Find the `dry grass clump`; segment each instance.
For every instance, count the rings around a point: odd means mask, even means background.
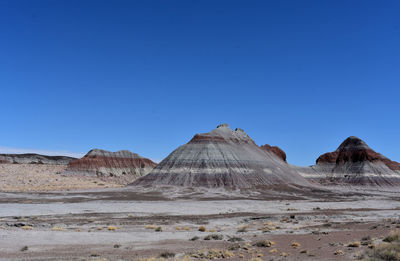
[[[166,258],[166,259],[175,257],[176,254],[172,252],[167,251],[160,254],[161,259],[162,258]]]
[[[227,240],[230,242],[237,242],[244,241],[244,239],[239,237],[232,237]]]
[[[184,227],[177,226],[179,227],[174,228],[178,231],[183,231],[181,230],[188,231],[190,230],[190,227],[186,226]]]
[[[200,226],[198,230],[198,231],[203,232],[207,231],[206,230],[206,227],[204,226]]]
[[[270,247],[275,244],[273,241],[267,240],[262,240],[264,241],[259,241],[255,243],[255,246],[260,247]]]
[[[391,231],[388,236],[383,239],[384,242],[389,242],[387,243],[396,242],[400,242],[400,230],[395,230],[397,231]]]
[[[221,240],[223,239],[223,235],[216,234],[212,234],[207,236],[203,239],[206,240]]]
[[[208,250],[198,251],[199,252],[189,254],[190,257],[195,258],[209,259],[224,258],[230,258],[235,256],[233,252],[227,250],[212,249]]]
[[[237,231],[238,232],[243,232],[241,233],[246,232],[248,231],[248,227],[250,227],[246,224],[245,224],[238,226]]]
[[[384,237],[383,239],[383,243],[379,244],[376,248],[375,246],[371,247],[368,244],[368,247],[373,249],[366,251],[366,255],[369,257],[368,261],[400,261],[400,230],[395,230],[397,231],[391,231],[388,236]]]
[[[55,226],[56,227],[54,227],[50,230],[55,231],[65,231],[65,229],[64,228]]]
[[[292,242],[291,246],[296,249],[300,247],[301,246],[300,243],[299,243],[295,241],[293,242]]]
[[[344,255],[344,252],[341,250],[336,250],[334,253],[334,255]]]
[[[271,254],[277,253],[279,251],[275,248],[273,249],[272,249],[268,252]]]
[[[161,232],[162,230],[162,228],[158,226],[154,225],[146,225],[145,228],[148,229],[152,229],[156,231],[157,232]]]
[[[359,241],[355,241],[355,242],[350,243],[346,246],[351,247],[360,247],[361,243]]]
[[[288,255],[286,252],[282,252],[281,251],[280,256],[285,257],[289,256]]]
[[[158,227],[154,230],[157,232],[162,232],[162,228],[160,227]]]
[[[22,229],[27,230],[32,230],[33,228],[34,227],[27,225],[25,225],[21,227]]]
[[[385,244],[387,243],[379,245],[374,251],[373,251],[368,255],[371,257],[370,261],[400,261],[400,245],[398,244]]]
[[[153,229],[153,230],[157,228],[157,226],[155,225],[146,225],[145,228],[148,229]]]
[[[118,227],[114,226],[111,225],[107,227],[107,230],[111,231],[115,231],[117,228]]]

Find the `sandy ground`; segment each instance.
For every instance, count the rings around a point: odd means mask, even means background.
[[[60,173],[66,169],[66,165],[29,164],[0,164],[0,191],[5,192],[17,192],[40,191],[49,191],[72,190],[94,188],[99,188],[118,187],[121,185],[103,181],[95,177],[84,177],[61,175]]]
[[[142,258],[158,258],[167,252],[176,255],[169,259],[186,260],[206,260],[217,256],[237,260],[354,260],[370,247],[381,242],[383,237],[390,231],[400,228],[400,193],[395,192],[353,193],[341,191],[337,193],[330,192],[329,197],[321,197],[320,192],[313,194],[282,194],[271,193],[274,197],[263,194],[248,193],[234,196],[238,192],[213,191],[213,199],[201,197],[201,191],[193,192],[190,197],[176,196],[177,191],[169,190],[165,193],[127,188],[65,192],[39,193],[0,193],[0,260],[138,260]],[[361,242],[356,248],[347,246],[353,242]],[[273,245],[261,244],[267,240],[273,241]],[[203,225],[206,231],[198,231]]]

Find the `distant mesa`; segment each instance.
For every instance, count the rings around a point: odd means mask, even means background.
[[[66,165],[70,162],[76,158],[65,156],[50,156],[31,153],[26,153],[24,154],[0,154],[0,164],[8,164],[12,163],[13,164],[39,164],[60,165]]]
[[[260,186],[275,186],[275,188],[291,186],[291,185],[302,186],[308,186],[311,184],[302,177],[286,163],[282,159],[286,158],[281,154],[277,155],[278,149],[261,148],[241,129],[232,130],[227,124],[221,124],[215,129],[208,133],[196,134],[188,143],[181,146],[175,150],[153,169],[149,174],[138,179],[132,185],[146,186],[161,185],[166,185],[196,187],[217,187],[240,188],[252,188]]]
[[[351,136],[346,139],[335,151],[323,154],[316,161],[316,165],[311,167],[304,176],[315,180],[322,183],[336,183],[341,184],[364,185],[385,186],[400,185],[400,163],[391,160],[371,149],[364,141],[357,137]]]
[[[136,179],[150,172],[157,164],[150,160],[128,150],[124,150],[113,152],[97,149],[93,149],[80,159],[77,159],[70,162],[67,169],[64,174],[68,174],[86,176],[95,176],[103,178],[111,178],[121,184],[127,184],[132,182]]]
[[[269,144],[265,144],[265,145],[260,146],[261,149],[266,151],[274,153],[276,156],[285,162],[286,162],[286,154],[282,149],[277,146],[270,146]]]

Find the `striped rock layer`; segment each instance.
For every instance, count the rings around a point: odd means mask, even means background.
[[[175,150],[147,175],[136,180],[132,185],[150,186],[157,185],[169,185],[195,187],[199,186],[204,187],[216,187],[247,188],[259,186],[284,185],[285,186],[292,185],[307,186],[311,184],[293,170],[274,153],[268,150],[264,150],[257,146],[253,140],[241,129],[231,130],[227,124],[222,124],[209,133],[197,134],[186,144],[181,146]]]
[[[0,154],[0,164],[38,164],[59,165],[66,165],[70,162],[76,158],[64,156],[52,156],[42,155],[31,153],[27,153],[25,154]]]
[[[391,160],[373,150],[362,140],[356,137],[352,136],[344,141],[335,151],[323,154],[316,161],[316,165],[309,168],[302,168],[302,175],[305,177],[321,183],[342,184],[358,185],[389,186],[400,185],[400,163]]]
[[[107,178],[111,178],[122,184],[127,184],[132,182],[136,179],[150,172],[157,164],[149,159],[142,157],[135,153],[125,150],[114,152],[105,151],[105,150],[94,149],[90,151],[83,157],[70,162],[66,171],[65,174],[69,174],[87,176],[95,176]]]

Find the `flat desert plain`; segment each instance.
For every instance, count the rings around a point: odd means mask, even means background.
[[[75,191],[29,192],[0,192],[0,260],[202,260],[219,259],[242,260],[356,260],[368,258],[380,247],[387,236],[400,228],[400,193],[389,189],[365,189],[333,188],[306,192],[257,190],[235,191],[204,189],[179,189],[171,187],[148,188],[127,187],[123,188],[94,189]]]

